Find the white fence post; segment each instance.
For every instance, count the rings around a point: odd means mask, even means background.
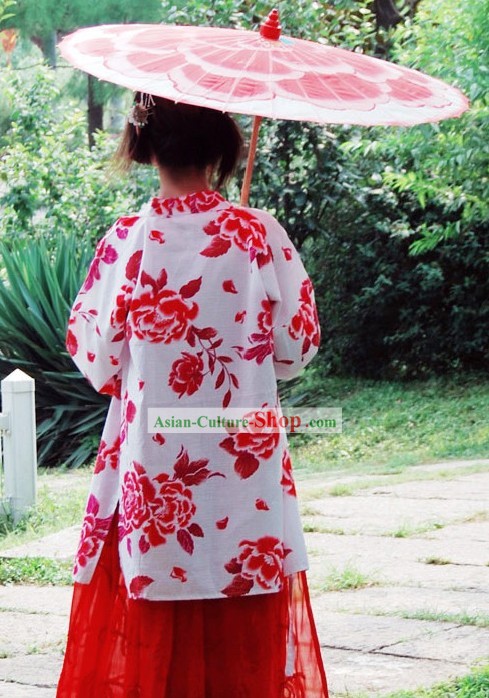
[[[0,416],[0,427],[3,431],[4,494],[10,505],[10,510],[15,524],[28,509],[36,504],[37,486],[37,462],[36,439],[35,404],[35,380],[17,368],[1,381],[2,407],[2,412]]]

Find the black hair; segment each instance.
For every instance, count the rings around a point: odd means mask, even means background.
[[[127,122],[116,157],[122,167],[129,168],[132,162],[143,164],[154,164],[176,170],[183,170],[193,167],[201,170],[211,165],[216,178],[216,187],[221,187],[233,174],[242,157],[243,147],[243,138],[238,125],[229,114],[212,109],[175,102],[161,97],[145,95],[145,103],[150,105],[146,124],[142,127]],[[135,103],[139,104],[141,100],[141,92],[135,94]]]

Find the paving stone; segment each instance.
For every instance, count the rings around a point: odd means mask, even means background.
[[[377,698],[401,689],[410,690],[428,686],[464,675],[470,670],[470,666],[463,664],[455,665],[450,662],[399,657],[389,655],[323,648],[322,653],[325,666],[331,698],[348,698],[358,692],[362,692],[372,698]]]
[[[0,681],[0,698],[55,698],[56,688],[43,688],[36,686],[23,685],[23,684]]]
[[[405,613],[428,612],[439,614],[458,614],[477,615],[484,614],[489,616],[489,593],[480,591],[465,592],[403,585],[401,586],[360,588],[352,591],[330,592],[312,598],[312,603],[315,613],[318,617],[325,612],[382,614],[383,613]]]
[[[1,617],[0,640],[0,656],[4,654],[8,656],[15,654],[20,654],[51,651],[56,648],[61,651],[64,647],[68,628],[68,619],[63,616],[51,614],[47,616],[43,614],[24,613],[2,612]]]
[[[58,615],[65,617],[69,615],[73,590],[71,586],[46,586],[24,585],[10,585],[6,586],[0,586],[0,611],[4,610],[11,611]]]
[[[309,575],[314,594],[325,584],[327,576],[335,569],[342,570],[346,567],[355,568],[371,580],[390,587],[395,584],[406,585],[406,579],[411,587],[417,585],[448,589],[488,591],[489,587],[489,567],[484,564],[488,546],[468,541],[462,547],[441,542],[421,539],[356,536],[336,536],[332,534],[307,533],[306,537],[309,553]],[[422,560],[434,557],[454,561],[468,559],[479,560],[479,564],[428,564]]]
[[[381,651],[384,646],[393,647],[401,641],[411,641],[414,645],[425,637],[435,634],[447,626],[455,628],[455,624],[441,623],[430,621],[422,621],[402,618],[394,616],[357,615],[349,615],[323,612],[316,616],[316,623],[321,644],[325,646],[340,649],[360,650],[366,652]],[[427,655],[426,658],[438,658]]]
[[[376,496],[390,496],[419,499],[449,500],[451,503],[458,500],[481,501],[483,509],[489,509],[489,486],[486,473],[475,473],[470,475],[466,475],[445,480],[438,480],[412,481],[392,485],[392,484],[372,488],[368,490],[369,495]]]
[[[9,549],[0,552],[0,557],[45,557],[55,559],[73,559],[78,546],[81,528],[81,525],[75,525],[65,529],[61,532],[54,533],[34,541]]]
[[[427,559],[436,558],[448,561],[456,565],[487,567],[486,561],[489,562],[489,523],[487,528],[488,538],[484,541],[472,540],[468,529],[465,541],[458,539],[451,540],[449,536],[441,538],[432,538],[412,536],[401,538],[386,536],[365,536],[360,534],[339,536],[329,533],[306,533],[306,538],[308,545],[314,556],[320,556],[327,561],[340,558],[344,560],[354,556],[358,560],[365,560],[373,567],[380,565],[389,567],[389,563],[400,561],[422,562]]]
[[[320,514],[320,524],[331,529],[341,529],[346,533],[379,534],[389,534],[400,529],[417,529],[424,526],[444,525],[457,522],[487,508],[487,503],[484,499],[476,500],[462,499],[448,502],[441,499],[404,498],[393,496],[371,496],[367,494],[356,494],[351,496],[333,497],[308,502],[308,505]],[[420,487],[425,483],[419,483]]]
[[[486,554],[481,559],[489,563],[489,521],[485,521],[479,522],[475,521],[448,525],[442,528],[423,533],[419,537],[436,540],[447,540],[451,542],[459,542],[463,545],[466,541],[479,542],[485,545]]]
[[[489,629],[469,626],[456,626],[445,623],[441,629],[438,624],[430,623],[430,627],[422,635],[415,638],[399,641],[392,645],[385,646],[380,650],[384,653],[429,659],[438,659],[453,662],[465,662],[476,661],[489,656]],[[425,625],[426,621],[411,621]]]
[[[41,688],[55,688],[61,671],[63,655],[59,654],[45,654],[17,655],[12,657],[0,658],[0,682],[14,682],[28,686],[33,686]]]

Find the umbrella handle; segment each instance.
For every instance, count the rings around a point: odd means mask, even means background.
[[[257,145],[259,130],[263,117],[259,116],[254,116],[252,132],[249,148],[247,163],[244,177],[241,192],[240,204],[243,206],[247,206],[248,202],[253,169]]]

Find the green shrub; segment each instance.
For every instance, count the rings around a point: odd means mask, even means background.
[[[82,464],[93,454],[97,444],[97,437],[104,419],[108,401],[93,390],[74,365],[64,346],[69,309],[82,282],[92,253],[90,244],[80,246],[74,237],[58,235],[53,253],[45,241],[39,239],[34,246],[25,237],[14,241],[0,241],[0,262],[4,270],[0,285],[0,372],[3,376],[18,367],[36,380],[36,410],[38,425],[38,458],[41,465],[63,462],[72,465]]]
[[[304,249],[305,261],[315,280],[323,336],[320,358],[325,370],[334,373],[390,378],[414,378],[454,371],[477,370],[487,368],[489,356],[489,338],[487,332],[489,317],[489,228],[481,226],[459,238],[447,239],[432,250],[416,256],[409,254],[411,223],[406,212],[401,220],[403,202],[385,188],[369,189],[357,187],[344,202],[347,215],[341,220],[333,220],[327,231]]]
[[[150,168],[140,168],[128,179],[110,173],[108,165],[117,143],[110,134],[99,132],[96,138],[96,147],[89,149],[87,145],[85,113],[71,100],[63,98],[53,70],[40,67],[33,71],[4,71],[0,84],[5,99],[10,105],[10,122],[7,131],[0,135],[0,184],[5,185],[0,190],[0,237],[56,238],[59,233],[95,243],[107,230],[118,216],[138,209],[157,179]]]

